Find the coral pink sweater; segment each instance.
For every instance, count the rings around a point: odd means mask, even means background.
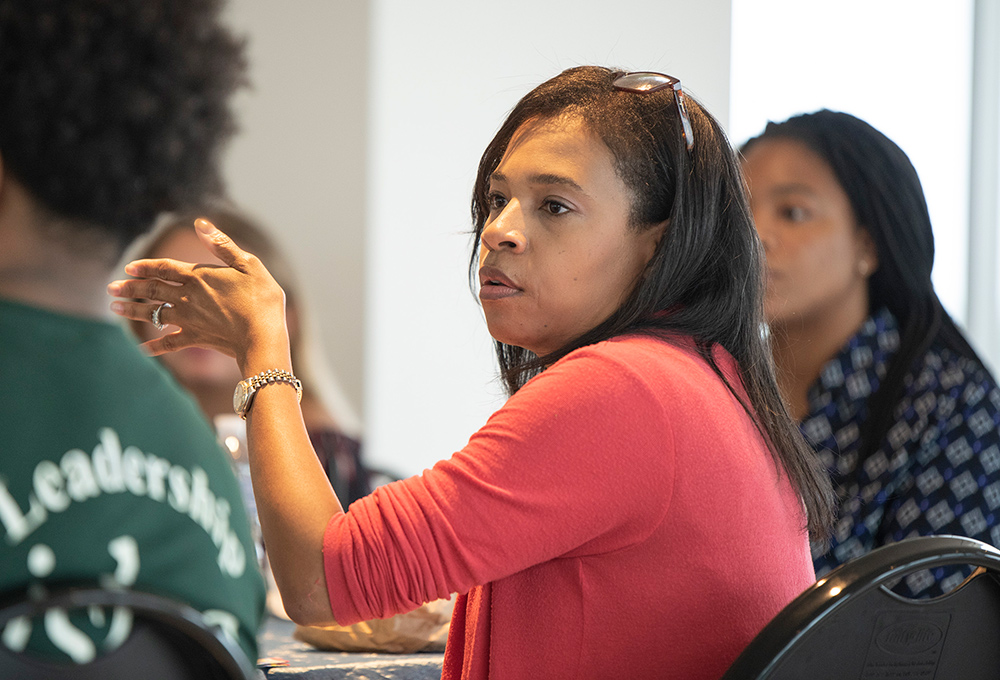
[[[445,657],[443,678],[683,678],[687,680],[718,678],[767,621],[814,580],[801,505],[741,406],[686,340],[671,342],[631,335],[575,351],[523,386],[470,440],[467,446],[421,475],[382,487],[330,521],[325,536],[324,554],[331,609],[340,624],[395,614],[458,591]],[[732,359],[720,349],[715,356],[732,384],[739,384]]]

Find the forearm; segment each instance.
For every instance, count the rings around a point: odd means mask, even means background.
[[[248,445],[251,473],[262,533],[271,566],[287,613],[296,622],[306,624],[333,624],[326,584],[323,560],[323,536],[329,520],[342,509],[312,448],[299,408],[294,388],[286,383],[273,383],[257,391],[247,418]],[[270,356],[259,355],[243,362],[245,376],[271,368],[292,369],[286,352],[272,352]]]
[[[243,251],[205,219],[194,221],[200,240],[225,266],[187,264],[168,259],[139,260],[126,265],[126,273],[136,278],[111,282],[107,292],[119,298],[112,303],[114,313],[136,321],[152,321],[161,330],[166,323],[180,328],[142,344],[150,354],[157,355],[191,346],[210,347],[236,358],[245,377],[270,369],[292,370],[284,311],[285,299],[282,290],[255,256]],[[333,622],[325,581],[322,540],[329,520],[342,509],[310,444],[293,387],[281,382],[261,386],[253,393],[247,426],[250,468],[261,528],[276,580],[289,616],[302,623]]]

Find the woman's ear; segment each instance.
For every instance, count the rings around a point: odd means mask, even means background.
[[[857,230],[857,250],[858,258],[857,263],[857,268],[859,275],[866,279],[877,271],[879,264],[878,254],[876,244],[867,229],[860,227]]]
[[[655,253],[659,243],[669,226],[670,220],[668,219],[660,223],[647,228],[642,234],[642,246],[644,250],[644,257],[646,264],[650,261]]]

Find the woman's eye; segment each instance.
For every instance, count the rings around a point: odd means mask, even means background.
[[[798,206],[785,206],[780,209],[781,216],[785,219],[792,222],[801,222],[806,220],[809,215],[805,208]]]
[[[500,211],[507,205],[507,199],[503,196],[497,193],[490,193],[487,198],[487,203],[491,212]]]
[[[564,204],[554,200],[548,200],[543,203],[543,209],[547,212],[553,215],[559,215],[569,211],[569,208]]]

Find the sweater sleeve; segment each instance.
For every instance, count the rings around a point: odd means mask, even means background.
[[[414,608],[427,601],[472,588],[562,556],[580,556],[619,549],[647,537],[667,513],[674,471],[672,430],[661,399],[636,367],[607,351],[606,343],[574,352],[525,385],[473,435],[465,448],[420,475],[381,487],[330,521],[324,539],[324,558],[331,608],[339,624],[385,617]]]

